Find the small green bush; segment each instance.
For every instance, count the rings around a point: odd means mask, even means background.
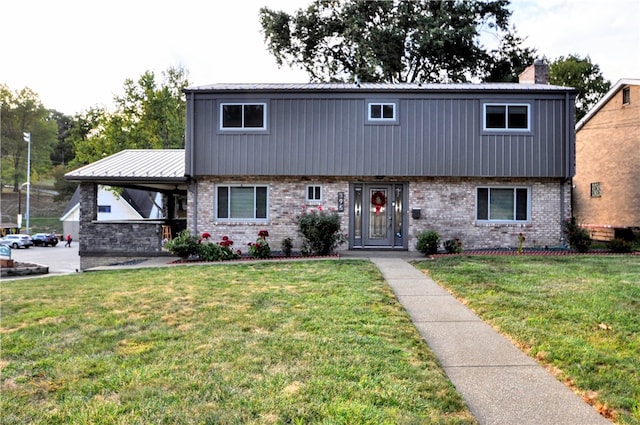
[[[451,239],[447,240],[443,243],[445,251],[450,254],[458,254],[462,252],[462,243],[459,238],[453,238],[455,239]]]
[[[292,255],[292,251],[293,243],[291,238],[287,237],[282,240],[282,245],[281,243],[283,253],[285,257],[289,257]]]
[[[188,230],[183,230],[174,238],[165,243],[164,247],[173,254],[184,259],[197,255],[199,250],[198,237],[192,236]]]
[[[632,242],[621,238],[615,238],[608,243],[608,247],[611,252],[618,253],[630,253],[632,250],[632,246],[633,246]]]
[[[304,211],[294,219],[298,227],[298,233],[302,236],[303,240],[302,251],[303,255],[328,255],[337,247],[347,240],[341,231],[341,223],[339,215],[335,211],[328,212],[324,211],[320,206],[317,211]]]
[[[579,252],[587,252],[592,242],[591,238],[588,231],[580,226],[576,221],[575,218],[571,218],[571,219],[564,222],[563,227],[563,231],[566,237],[568,245]]]
[[[416,249],[426,255],[432,255],[437,253],[439,244],[440,238],[439,234],[435,231],[426,231],[420,233],[417,238]]]

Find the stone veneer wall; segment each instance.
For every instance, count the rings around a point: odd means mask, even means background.
[[[561,221],[570,217],[570,186],[555,179],[545,179],[534,181],[529,179],[475,178],[438,178],[381,179],[374,182],[408,182],[409,202],[405,212],[408,223],[408,249],[414,251],[418,233],[427,230],[435,230],[440,233],[442,240],[460,237],[464,248],[512,248],[517,246],[518,234],[523,233],[526,238],[525,246],[557,246],[562,244]],[[226,184],[269,184],[268,220],[260,222],[216,222],[214,212],[215,178],[199,178],[196,189],[193,183],[188,192],[188,228],[194,235],[209,231],[216,242],[226,235],[234,241],[234,248],[246,252],[248,243],[255,241],[259,230],[266,229],[270,234],[268,241],[273,251],[281,250],[281,241],[288,236],[294,240],[294,250],[298,250],[302,244],[293,218],[302,211],[303,206],[308,209],[316,208],[321,205],[325,209],[337,209],[337,192],[345,192],[345,211],[340,214],[345,235],[349,227],[349,183],[367,181],[357,177],[349,178],[323,177],[271,178],[244,176],[246,177],[224,178],[218,182]],[[531,188],[531,222],[524,224],[475,224],[475,192],[478,185],[513,186],[527,186]],[[322,185],[323,199],[321,203],[305,203],[306,187],[311,184]],[[421,219],[410,218],[412,208],[421,208]],[[349,249],[345,242],[338,250]],[[196,212],[196,193],[198,210]]]
[[[80,225],[79,244],[80,268],[84,270],[95,267],[107,265],[129,260],[136,257],[146,257],[168,255],[168,253],[162,250],[161,241],[162,222],[156,221],[116,222],[96,221],[97,213],[97,194],[96,185],[88,183],[82,183],[80,187]]]

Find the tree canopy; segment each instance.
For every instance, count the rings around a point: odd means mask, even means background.
[[[577,92],[576,99],[576,120],[579,121],[602,97],[611,88],[611,82],[605,79],[602,75],[599,65],[592,63],[589,56],[582,58],[578,55],[570,55],[566,57],[561,56],[551,63],[549,69],[550,84],[567,86],[576,88]]]
[[[150,149],[183,148],[184,142],[186,103],[182,91],[187,86],[186,71],[180,68],[171,68],[163,73],[163,80],[158,83],[154,73],[148,70],[136,81],[127,78],[124,83],[124,95],[114,97],[116,108],[114,112],[108,112],[101,108],[94,108],[76,117],[76,126],[71,130],[75,148],[75,158],[74,165],[81,165],[89,163],[125,149]]]
[[[364,82],[462,82],[477,79],[481,80],[504,81],[517,74],[533,61],[534,50],[521,48],[522,40],[509,25],[508,0],[459,0],[451,1],[405,0],[393,1],[319,0],[291,15],[282,11],[275,11],[265,7],[260,10],[260,21],[268,49],[279,65],[285,64],[305,70],[312,81],[353,81],[357,78]],[[480,43],[480,33],[492,33],[498,41],[498,48],[490,51]]]
[[[56,122],[47,109],[41,103],[37,94],[27,87],[20,90],[13,91],[4,83],[0,87],[0,107],[1,137],[0,152],[2,160],[2,184],[6,182],[12,184],[16,192],[21,184],[27,181],[28,155],[29,145],[31,148],[31,183],[36,182],[40,173],[47,172],[51,167],[50,156],[56,140]],[[25,141],[23,133],[31,133],[30,144]]]

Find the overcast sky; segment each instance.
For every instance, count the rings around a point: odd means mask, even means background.
[[[16,0],[3,2],[0,22],[3,43],[0,49],[0,83],[5,83],[13,90],[29,87],[37,93],[45,107],[71,115],[95,106],[113,107],[113,95],[122,95],[125,78],[136,79],[149,69],[158,76],[172,66],[186,68],[190,85],[241,82],[305,82],[309,80],[303,71],[280,68],[266,50],[258,19],[258,11],[263,6],[292,12],[308,4],[305,0],[244,0],[222,1],[182,0],[178,2],[163,0],[120,0],[98,1],[76,0]],[[605,78],[614,83],[622,78],[640,78],[640,0],[511,0],[512,20],[519,35],[526,38],[526,45],[537,49],[539,54],[552,59],[570,54],[589,55],[592,61],[600,66]]]

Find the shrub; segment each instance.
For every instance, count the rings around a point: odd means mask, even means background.
[[[451,239],[447,240],[443,243],[445,251],[450,254],[458,254],[462,252],[462,243],[459,238],[453,238],[455,239]]]
[[[568,245],[579,252],[587,252],[592,242],[592,240],[587,230],[583,228],[576,222],[575,218],[572,218],[564,222],[563,227],[563,231],[566,237]]]
[[[284,256],[289,257],[292,255],[292,248],[293,246],[292,239],[288,237],[282,240],[282,244],[281,245]]]
[[[426,231],[420,233],[417,238],[416,249],[426,255],[432,255],[437,253],[440,238],[439,234],[435,231]]]
[[[183,230],[174,238],[165,243],[165,248],[173,254],[177,256],[185,259],[191,256],[198,255],[199,247],[198,239],[194,236],[192,236],[188,230]]]
[[[258,232],[258,237],[255,243],[249,243],[249,254],[254,258],[271,258],[271,250],[269,245],[266,239],[269,235],[267,230],[262,230]]]
[[[626,240],[621,238],[615,238],[608,243],[609,250],[615,253],[630,253],[632,250],[632,242]]]
[[[305,210],[294,219],[298,227],[298,233],[302,236],[303,240],[302,251],[303,255],[328,255],[337,247],[347,240],[341,231],[341,223],[339,215],[334,211],[329,212],[323,211],[322,207],[318,207],[318,210],[309,212]]]
[[[222,261],[235,259],[239,257],[239,253],[234,252],[231,247],[233,245],[233,241],[228,238],[228,236],[223,236],[222,240],[216,244],[208,241],[208,237],[200,241],[198,252],[200,258],[205,261]]]

